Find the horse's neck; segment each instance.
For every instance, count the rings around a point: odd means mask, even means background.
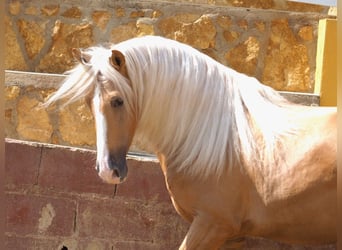
[[[170,116],[169,110],[163,110],[163,106],[165,106],[162,101],[166,102],[167,97],[160,101],[154,100],[146,100],[144,104],[144,108],[141,109],[141,113],[137,129],[137,136],[143,141],[149,144],[152,148],[160,150],[163,145],[161,145],[162,143],[170,134],[176,132],[171,129],[172,126],[169,124],[175,122],[174,120],[170,120]]]
[[[255,136],[251,130],[249,112],[262,132],[262,138],[271,142],[265,144],[271,146],[275,132],[279,126],[272,127],[265,120],[271,114],[278,118],[274,123],[282,123],[283,118],[276,105],[271,105],[272,91],[268,91],[253,78],[248,77],[229,69],[224,68],[217,64],[210,64],[210,73],[191,78],[189,75],[171,75],[163,73],[149,72],[151,77],[145,76],[140,78],[147,80],[145,85],[139,84],[145,88],[136,91],[143,94],[138,101],[141,107],[137,133],[143,136],[145,140],[155,149],[169,157],[177,158],[174,164],[190,165],[195,162],[202,165],[214,165],[213,160],[218,167],[212,166],[213,170],[220,172],[228,158],[235,160],[238,154],[243,153],[249,161],[260,161],[254,151],[258,151],[259,146],[255,141]],[[200,166],[202,172],[209,171]],[[263,95],[268,95],[266,99]]]

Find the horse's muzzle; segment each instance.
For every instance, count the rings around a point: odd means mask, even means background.
[[[111,155],[108,161],[109,161],[108,165],[111,170],[113,170],[113,176],[115,176],[119,178],[120,178],[121,183],[127,176],[128,170],[126,162],[126,157],[121,157],[118,159]]]
[[[96,167],[96,169],[100,177],[106,182],[112,184],[119,184],[125,181],[125,180],[127,176],[128,170],[126,162],[126,157],[115,157],[114,155],[110,155],[107,159],[101,162],[97,162]]]

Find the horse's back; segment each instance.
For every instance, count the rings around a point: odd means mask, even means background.
[[[290,238],[292,243],[330,243],[336,241],[336,220],[337,212],[336,208],[337,182],[337,128],[336,124],[337,114],[336,108],[299,108],[296,125],[300,128],[295,136],[290,136],[284,141],[285,157],[285,161],[274,168],[274,173],[271,177],[265,192],[272,195],[267,196],[266,203],[258,198],[255,199],[265,213],[254,214],[260,225],[260,231],[264,230],[267,237],[285,241]]]

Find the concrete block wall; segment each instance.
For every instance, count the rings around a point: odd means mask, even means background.
[[[5,249],[10,250],[128,250],[170,250],[177,249],[184,237],[189,226],[175,211],[172,205],[164,183],[164,178],[158,162],[153,158],[142,158],[135,156],[129,156],[128,162],[129,172],[127,181],[117,187],[103,183],[97,175],[94,166],[96,157],[95,151],[75,148],[7,139],[5,145],[6,158],[5,163],[6,226],[5,231]],[[336,250],[336,245],[331,245],[315,247],[301,246],[293,246],[259,238],[248,238],[244,250]]]
[[[114,249],[176,249],[186,232],[188,225],[178,216],[173,208],[164,183],[164,178],[156,160],[148,160],[140,161],[135,158],[130,158],[128,162],[130,174],[126,183],[117,187],[103,183],[97,175],[94,166],[96,157],[94,151],[88,150],[24,142],[13,140],[7,140],[5,145],[6,159],[5,163],[6,177],[5,191],[6,195],[6,238],[5,245],[7,250],[36,249],[54,249],[58,250],[87,249],[99,250]]]

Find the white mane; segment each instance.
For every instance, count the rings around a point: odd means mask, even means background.
[[[159,37],[146,36],[129,40],[113,46],[107,49],[98,47],[90,48],[89,53],[93,56],[88,66],[80,65],[76,67],[63,85],[53,97],[51,101],[64,97],[75,100],[89,93],[97,80],[98,72],[113,83],[119,91],[123,92],[138,120],[137,134],[141,136],[153,146],[156,151],[165,154],[169,160],[169,166],[188,171],[191,175],[206,176],[210,174],[222,174],[228,164],[232,165],[243,162],[252,162],[254,167],[268,167],[276,162],[281,155],[275,155],[275,149],[281,140],[282,136],[292,132],[286,113],[291,104],[287,103],[277,92],[268,87],[261,84],[254,78],[246,76],[224,66],[189,46],[170,40]],[[111,54],[111,48],[121,51],[125,57],[130,83],[110,66],[108,59]],[[260,148],[260,141],[264,143]]]

